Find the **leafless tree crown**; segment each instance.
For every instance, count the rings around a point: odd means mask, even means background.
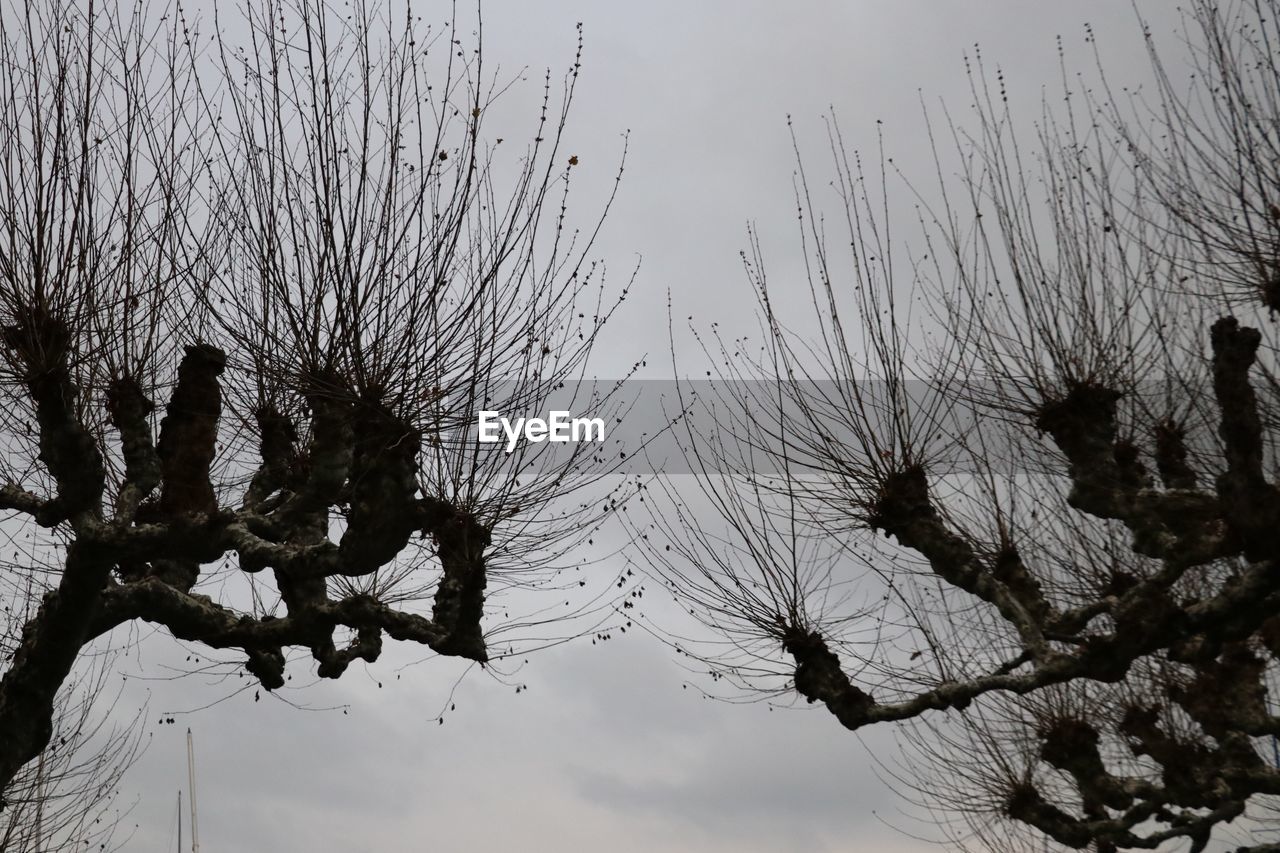
[[[744,258],[765,318],[764,346],[709,339],[728,410],[753,413],[714,435],[687,436],[720,527],[673,490],[668,511],[654,514],[650,555],[676,594],[720,639],[680,648],[709,662],[717,679],[822,704],[849,730],[891,721],[910,722],[914,757],[903,784],[993,849],[1041,850],[1046,838],[1068,849],[1205,849],[1214,842],[1254,852],[1280,849],[1275,819],[1280,773],[1273,750],[1280,727],[1273,691],[1280,648],[1280,507],[1276,311],[1280,309],[1280,3],[1193,1],[1186,12],[1186,59],[1168,60],[1146,33],[1156,88],[1125,90],[1064,75],[1064,90],[1039,116],[1037,146],[1020,145],[1003,75],[970,56],[977,124],[932,124],[940,191],[915,195],[927,238],[908,258],[890,229],[892,157],[869,166],[848,149],[834,120],[829,127],[840,216],[825,219],[802,165],[797,190],[815,336],[792,331],[797,292],[766,278],[757,238]],[[959,154],[960,181],[946,179],[950,154]]]
[[[594,523],[564,509],[563,497],[598,482],[602,459],[481,447],[468,432],[478,409],[536,410],[552,389],[580,388],[583,414],[605,405],[609,391],[582,383],[587,356],[620,297],[588,257],[601,220],[575,229],[566,208],[576,158],[563,136],[580,64],[577,55],[563,76],[549,72],[523,135],[504,139],[486,129],[507,87],[483,62],[479,30],[358,2],[333,7],[305,0],[245,4],[239,17],[222,9],[197,22],[175,10],[52,1],[6,5],[0,23],[0,462],[0,509],[39,531],[30,551],[5,564],[6,595],[30,580],[36,600],[0,670],[0,789],[51,744],[56,699],[87,643],[135,619],[155,623],[180,639],[233,654],[268,691],[284,684],[288,650],[305,649],[322,677],[338,677],[352,662],[376,660],[386,636],[483,663],[505,652],[547,614],[487,620],[487,602],[511,590],[566,588],[561,557]]]

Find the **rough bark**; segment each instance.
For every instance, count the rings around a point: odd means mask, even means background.
[[[118,432],[125,471],[112,518],[104,520],[101,509],[105,480],[101,450],[82,422],[64,348],[53,362],[35,360],[26,382],[40,424],[40,458],[57,490],[47,499],[11,483],[0,489],[0,508],[28,514],[42,524],[65,528],[69,541],[59,583],[27,623],[17,652],[0,682],[0,787],[48,744],[53,700],[84,644],[126,622],[140,619],[163,627],[178,638],[215,648],[243,650],[246,669],[269,690],[284,684],[286,648],[308,648],[322,677],[337,678],[355,660],[375,661],[381,652],[383,637],[424,644],[441,654],[487,660],[482,628],[489,530],[467,511],[441,499],[419,496],[416,476],[421,433],[377,404],[354,399],[331,381],[309,393],[311,438],[304,452],[298,448],[295,423],[269,408],[258,412],[261,460],[239,508],[220,507],[211,477],[222,410],[221,376],[227,360],[221,350],[205,344],[187,347],[154,444],[149,417],[153,405],[136,382],[124,377],[111,385],[106,399],[111,426]],[[327,578],[366,576],[397,558],[415,535],[432,538],[437,545],[440,579],[432,617],[399,611],[365,594],[331,598]],[[202,565],[235,554],[243,571],[273,571],[286,612],[276,617],[240,613],[194,591]],[[346,531],[338,543],[329,539],[332,514],[345,514]],[[333,639],[339,629],[351,629],[355,638],[340,648]],[[5,342],[33,349],[30,341],[11,329]]]
[[[1120,521],[1132,534],[1133,551],[1159,561],[1162,569],[1146,579],[1119,575],[1096,601],[1063,610],[1050,602],[1017,551],[1007,540],[986,547],[950,528],[932,498],[924,468],[910,464],[885,475],[879,492],[867,506],[867,523],[923,557],[941,579],[992,607],[1019,640],[1022,653],[984,675],[943,681],[902,701],[882,704],[855,682],[821,634],[798,624],[783,625],[782,644],[795,662],[794,688],[811,702],[820,702],[847,728],[915,717],[932,710],[961,709],[988,692],[1025,694],[1077,680],[1118,682],[1143,658],[1160,655],[1189,669],[1187,683],[1169,687],[1168,698],[1203,734],[1189,740],[1165,724],[1166,707],[1137,705],[1126,711],[1115,735],[1125,738],[1132,755],[1154,761],[1162,770],[1158,781],[1116,775],[1101,751],[1102,734],[1093,720],[1065,716],[1046,721],[1039,731],[1041,759],[1073,780],[1082,809],[1078,814],[1054,804],[1028,779],[1009,790],[1005,812],[1071,849],[1153,849],[1172,839],[1190,840],[1192,850],[1205,849],[1214,827],[1242,815],[1251,796],[1280,792],[1280,771],[1261,757],[1251,738],[1280,734],[1280,719],[1268,710],[1263,649],[1274,655],[1280,647],[1280,572],[1276,572],[1280,502],[1263,469],[1263,426],[1249,374],[1255,363],[1260,334],[1225,317],[1210,327],[1214,391],[1224,452],[1212,490],[1203,488],[1189,463],[1182,427],[1168,420],[1154,430],[1152,452],[1161,481],[1158,486],[1141,463],[1141,450],[1117,435],[1118,391],[1095,385],[1075,385],[1060,399],[1045,401],[1034,422],[1065,456],[1070,487],[1067,503],[1084,514]],[[1178,599],[1173,590],[1187,572],[1223,559],[1240,560],[1240,571],[1205,596]]]

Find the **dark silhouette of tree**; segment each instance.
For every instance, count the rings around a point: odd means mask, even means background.
[[[7,807],[0,815],[0,851],[7,853],[39,853],[51,850],[78,849],[117,850],[129,839],[126,819],[133,805],[121,789],[121,779],[138,756],[142,746],[143,722],[141,713],[129,717],[120,706],[121,688],[112,686],[117,655],[113,652],[93,649],[87,660],[81,661],[55,699],[50,742],[38,757],[22,768],[5,790]],[[10,629],[0,639],[0,649],[6,657],[13,651],[17,635]],[[8,629],[19,628],[31,613],[5,614]],[[37,597],[9,590],[4,600],[38,603]],[[8,571],[5,578],[20,577],[21,573]]]
[[[577,391],[584,416],[607,402],[582,380],[586,358],[621,295],[607,296],[602,270],[586,261],[600,220],[580,233],[565,218],[574,155],[560,147],[579,66],[576,56],[558,92],[549,71],[529,140],[492,138],[483,129],[504,87],[482,62],[479,34],[355,2],[334,7],[305,0],[246,4],[243,20],[214,19],[210,28],[172,9],[158,21],[146,8],[51,1],[5,6],[0,33],[0,407],[5,525],[25,532],[6,574],[32,580],[38,600],[0,671],[0,788],[6,791],[51,743],[57,699],[88,643],[139,619],[213,652],[232,652],[267,691],[284,684],[289,649],[306,650],[321,677],[336,678],[353,662],[376,660],[386,636],[484,664],[548,614],[503,618],[489,602],[506,591],[561,588],[559,555],[590,533],[594,523],[559,499],[599,481],[599,456],[528,444],[508,456],[500,445],[478,445],[472,433],[477,410],[538,411],[549,394]]]
[[[824,218],[802,165],[796,176],[807,272],[807,287],[767,281],[757,238],[744,258],[761,306],[765,342],[706,339],[719,371],[719,399],[683,402],[718,408],[719,430],[688,430],[689,458],[723,525],[709,523],[697,503],[669,486],[669,509],[653,516],[649,555],[684,606],[716,632],[713,643],[681,639],[680,650],[709,663],[716,680],[818,703],[850,731],[889,721],[910,726],[907,786],[961,831],[997,849],[1206,850],[1212,842],[1255,853],[1278,850],[1275,679],[1280,652],[1280,395],[1274,315],[1280,304],[1280,2],[1191,0],[1186,15],[1186,54],[1167,64],[1146,32],[1156,88],[1123,90],[1064,73],[1064,98],[1046,102],[1034,148],[1018,141],[1004,77],[970,57],[976,120],[971,132],[949,121],[961,177],[953,183],[936,140],[940,203],[914,195],[927,240],[908,258],[890,227],[892,158],[864,165],[829,124],[839,216]],[[810,306],[817,332],[804,334],[796,303]]]

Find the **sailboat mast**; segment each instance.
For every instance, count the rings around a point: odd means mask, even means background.
[[[195,765],[193,736],[191,731],[188,727],[187,734],[187,746],[188,758],[190,806],[191,813],[192,853],[199,853],[195,772]]]
[[[179,788],[177,798],[178,807],[177,816],[178,825],[177,838],[178,843],[177,846],[178,853],[182,853],[182,802],[181,791]]]
[[[43,832],[43,818],[45,798],[45,783],[46,779],[45,766],[45,753],[43,750],[39,755],[37,767],[37,781],[35,824],[35,850],[40,850],[44,845]]]

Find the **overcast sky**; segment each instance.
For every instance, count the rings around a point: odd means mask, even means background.
[[[391,647],[378,665],[287,695],[313,711],[192,677],[163,681],[175,652],[163,638],[145,641],[124,670],[161,681],[129,680],[129,702],[150,692],[149,751],[123,783],[137,829],[125,850],[146,853],[173,848],[176,791],[186,780],[185,730],[196,732],[201,846],[206,851],[558,850],[563,851],[917,851],[937,849],[910,836],[931,833],[880,780],[871,752],[824,711],[786,710],[705,700],[667,647],[633,631],[601,646],[584,641],[534,655],[515,679],[499,680],[446,659],[410,665],[423,650]],[[834,107],[849,145],[873,148],[880,119],[890,151],[906,169],[929,169],[920,106],[945,101],[962,123],[969,100],[962,56],[977,41],[990,62],[1002,64],[1015,96],[1032,108],[1059,73],[1054,37],[1061,34],[1080,64],[1088,64],[1082,25],[1093,23],[1114,80],[1141,80],[1146,66],[1134,11],[1120,0],[845,0],[841,2],[542,2],[485,0],[485,60],[515,73],[528,66],[531,80],[506,97],[538,99],[542,68],[564,69],[572,59],[576,21],[584,23],[585,58],[569,135],[578,166],[579,200],[588,207],[606,193],[629,129],[627,176],[596,252],[621,279],[642,260],[635,288],[594,368],[609,377],[647,351],[653,376],[669,371],[666,313],[668,291],[677,317],[751,327],[751,294],[739,261],[748,222],[757,223],[775,287],[784,288],[799,264],[792,196],[793,155],[785,116],[792,114],[803,145],[821,154],[826,135],[820,116]],[[1172,0],[1138,3],[1158,33],[1170,33],[1177,17]],[[893,764],[892,730],[867,738],[877,758]],[[295,684],[307,680],[305,662],[292,669]],[[441,726],[434,719],[449,704],[457,704]],[[175,725],[154,725],[162,715],[176,717]],[[809,168],[822,175],[820,155]]]

